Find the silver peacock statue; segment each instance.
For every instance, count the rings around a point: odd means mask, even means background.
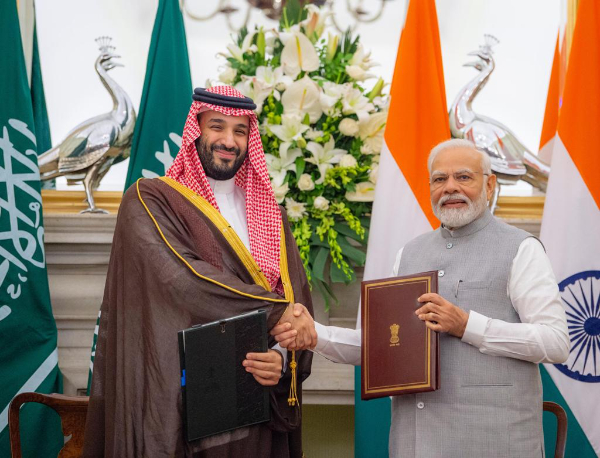
[[[476,113],[472,108],[473,101],[477,95],[485,86],[495,68],[492,49],[499,41],[491,35],[485,35],[485,44],[476,51],[467,54],[478,58],[463,65],[474,67],[479,73],[461,89],[450,109],[449,118],[452,137],[468,139],[490,155],[492,171],[497,175],[498,185],[490,205],[493,212],[496,207],[501,185],[512,185],[520,180],[524,180],[545,193],[550,167],[527,149],[511,130],[497,120]]]
[[[85,189],[88,208],[81,213],[107,213],[106,211],[96,207],[94,202],[93,193],[111,166],[129,157],[136,118],[136,114],[129,96],[108,74],[110,70],[123,65],[115,61],[119,56],[115,54],[110,37],[100,37],[96,40],[101,54],[95,61],[95,69],[102,83],[113,100],[113,110],[84,121],[71,130],[67,136],[61,143],[42,154],[38,159],[41,179],[46,180],[61,176],[66,176],[68,184],[82,183]]]

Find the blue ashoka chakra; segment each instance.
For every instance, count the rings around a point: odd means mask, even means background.
[[[600,382],[600,271],[584,271],[571,276],[559,283],[560,292],[566,312],[571,346],[570,354],[565,364],[555,364],[556,368],[566,375],[578,381],[596,383]]]

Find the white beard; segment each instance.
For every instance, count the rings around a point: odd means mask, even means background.
[[[444,226],[453,230],[464,226],[470,223],[479,217],[484,212],[487,207],[487,195],[485,185],[480,195],[475,201],[470,200],[468,197],[460,193],[456,193],[449,195],[445,195],[440,198],[437,203],[432,202],[432,208],[435,215]],[[467,204],[467,208],[444,208],[443,204],[449,200],[462,200]]]

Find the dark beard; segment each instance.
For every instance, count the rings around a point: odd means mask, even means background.
[[[227,180],[233,178],[244,162],[246,155],[246,151],[241,152],[241,151],[238,147],[228,148],[222,145],[209,144],[201,135],[196,141],[196,147],[202,165],[207,176],[216,180]],[[234,152],[236,156],[235,160],[226,165],[219,165],[214,162],[214,154],[216,150],[221,150],[229,152]]]

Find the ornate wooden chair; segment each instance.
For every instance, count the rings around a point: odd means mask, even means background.
[[[83,442],[87,410],[89,399],[87,396],[67,396],[60,394],[44,394],[32,392],[26,392],[18,395],[11,401],[9,409],[9,427],[12,458],[22,458],[19,424],[19,414],[20,408],[24,403],[31,402],[35,402],[47,405],[53,409],[60,415],[61,419],[63,435],[66,437],[71,436],[59,453],[57,458],[77,458],[81,456],[83,449]]]
[[[565,410],[559,405],[553,402],[547,401],[543,401],[543,410],[551,412],[557,417],[557,434],[554,458],[562,458],[565,456],[565,452],[567,433],[567,416]]]

